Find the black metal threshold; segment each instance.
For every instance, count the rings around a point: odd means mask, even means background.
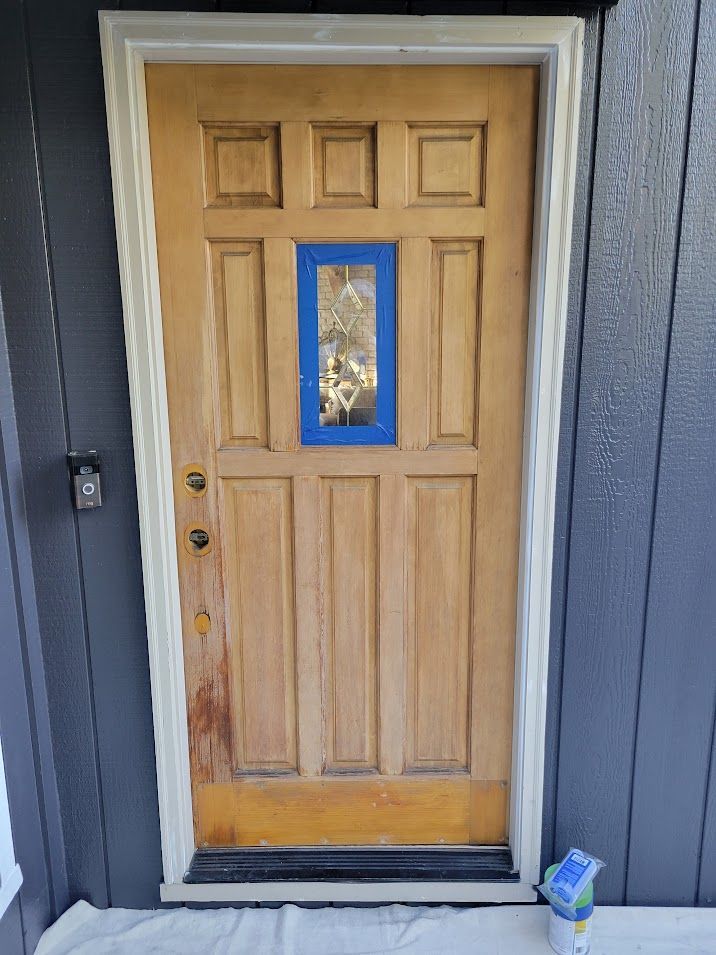
[[[519,883],[519,874],[513,870],[512,855],[508,848],[435,847],[407,848],[382,847],[310,848],[216,848],[196,850],[183,881],[189,884],[266,882],[277,881],[375,882],[444,881]]]

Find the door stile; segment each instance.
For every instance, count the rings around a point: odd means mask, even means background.
[[[271,452],[294,450],[299,446],[298,431],[299,413],[298,374],[297,302],[295,256],[295,245],[291,238],[264,238],[264,262],[266,313],[270,317],[266,327],[267,367],[269,371],[268,391],[269,399],[269,438]],[[272,381],[279,382],[281,386],[272,386]]]
[[[202,160],[197,129],[194,66],[175,65],[156,71],[148,88],[147,104],[150,128],[166,373],[174,486],[178,565],[183,594],[181,606],[192,784],[231,778],[231,729],[228,652],[225,636],[223,571],[220,545],[216,547],[217,481],[215,461],[215,423],[214,390],[203,387],[214,375],[202,210],[201,184],[195,173]],[[190,495],[184,482],[188,466],[197,465],[206,473],[207,486],[204,495]],[[188,536],[196,528],[209,534],[209,545],[196,552]],[[209,630],[199,633],[194,619],[201,613],[209,615]],[[163,124],[172,123],[172,136],[164,135]],[[162,189],[162,182],[173,181],[177,188]],[[193,366],[186,366],[186,355],[192,355]]]
[[[381,474],[379,478],[379,560],[381,585],[379,599],[379,737],[379,769],[383,775],[399,775],[404,771],[405,757],[405,598],[406,573],[405,563],[407,480],[404,474]]]
[[[539,75],[535,69],[516,72],[504,67],[491,67],[486,190],[486,235],[483,252],[483,279],[481,329],[481,373],[479,385],[479,459],[475,527],[474,646],[472,701],[473,830],[485,841],[506,842],[509,806],[509,781],[511,772],[517,592],[520,523],[529,283],[533,192],[533,170],[523,157],[534,152]],[[486,796],[490,792],[499,794],[500,814]],[[515,226],[505,230],[506,220]]]
[[[398,439],[401,450],[423,450],[427,448],[429,437],[429,400],[430,306],[430,238],[420,236],[401,239],[399,253],[399,297],[398,358],[399,418]]]
[[[296,628],[296,656],[298,755],[298,773],[303,776],[317,776],[323,773],[325,764],[324,737],[324,719],[325,701],[322,652],[324,637],[324,626],[322,610],[320,492],[320,478],[316,476],[297,476],[293,478]]]

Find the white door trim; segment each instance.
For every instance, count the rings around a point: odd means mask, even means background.
[[[440,17],[128,13],[99,12],[133,428],[151,677],[164,877],[163,898],[207,900],[207,888],[182,883],[194,849],[171,465],[143,64],[150,61],[288,63],[533,63],[542,65],[530,319],[514,721],[511,846],[520,877],[518,895],[533,898],[532,884],[539,882],[553,533],[562,374],[583,44],[583,21],[569,17]],[[515,886],[413,883],[401,886],[402,899],[515,901]],[[265,897],[299,898],[300,888],[286,884],[280,889],[243,885],[212,887],[212,897],[223,900]],[[395,885],[347,887],[350,899],[396,899]]]

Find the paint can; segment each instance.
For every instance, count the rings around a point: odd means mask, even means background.
[[[557,955],[587,955],[591,950],[591,929],[593,909],[593,885],[591,882],[576,902],[576,921],[570,920],[554,906],[550,904],[550,912],[548,937],[550,945]],[[549,879],[559,864],[555,864],[548,868],[545,874],[545,882]]]

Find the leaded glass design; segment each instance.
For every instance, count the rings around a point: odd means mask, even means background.
[[[376,395],[378,384],[376,356],[376,285],[375,266],[371,264],[347,265],[318,265],[317,272],[318,295],[319,399],[319,423],[320,427],[374,425],[376,421]]]
[[[301,438],[303,445],[394,445],[396,440],[396,246],[392,243],[297,244],[298,308]]]

